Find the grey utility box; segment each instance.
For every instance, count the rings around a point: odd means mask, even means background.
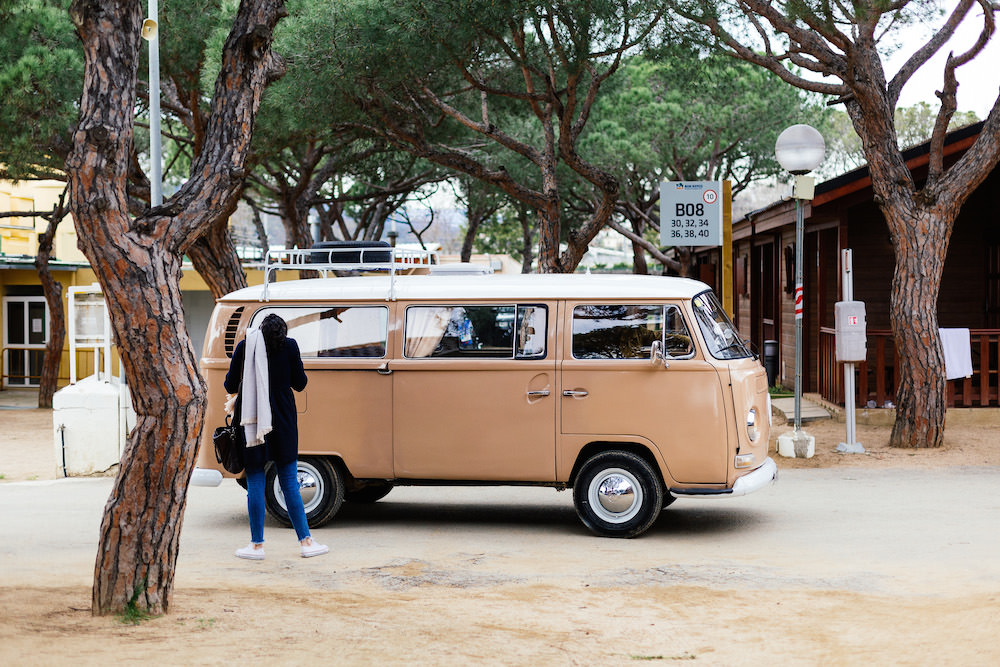
[[[835,324],[836,362],[864,362],[867,356],[866,341],[866,313],[864,301],[842,301],[835,304]]]

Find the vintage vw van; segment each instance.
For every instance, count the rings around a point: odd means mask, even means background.
[[[398,485],[457,484],[541,485],[573,490],[574,504],[583,523],[598,536],[633,537],[650,528],[662,509],[680,497],[722,498],[744,495],[773,483],[777,466],[768,456],[770,407],[765,370],[738,335],[713,292],[704,283],[678,278],[625,275],[400,275],[392,270],[388,275],[290,280],[242,289],[218,300],[208,331],[201,364],[209,388],[207,416],[194,484],[216,486],[224,479],[211,443],[211,427],[224,423],[224,379],[235,345],[270,312],[282,316],[299,345],[310,383],[297,398],[300,437],[299,477],[309,522],[316,527],[332,519],[344,502],[374,502]],[[287,524],[283,498],[273,471],[268,471],[267,508],[273,516]]]

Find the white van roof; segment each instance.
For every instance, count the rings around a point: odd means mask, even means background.
[[[472,299],[520,301],[549,298],[596,298],[619,299],[654,298],[690,298],[710,288],[704,283],[686,278],[623,274],[496,274],[486,275],[395,275],[392,292],[396,300],[435,300]],[[371,276],[305,279],[271,283],[267,290],[267,301],[276,301],[387,300],[390,294],[390,276]],[[263,284],[238,290],[221,298],[220,302],[262,301],[265,293]]]

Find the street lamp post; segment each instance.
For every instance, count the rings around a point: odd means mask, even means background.
[[[804,215],[802,201],[813,199],[814,179],[806,175],[821,164],[825,156],[825,143],[821,134],[809,125],[799,124],[785,129],[778,137],[775,147],[775,157],[783,169],[796,176],[792,195],[795,200],[796,213],[795,270],[795,366],[794,389],[794,430],[792,438],[796,456],[805,456],[811,438],[801,430],[802,362],[802,323],[804,299],[803,288]]]
[[[148,7],[149,17],[144,20],[141,31],[141,35],[149,44],[149,63],[148,67],[149,85],[150,156],[151,169],[150,174],[150,206],[158,206],[162,204],[162,158],[160,122],[160,92],[159,69],[158,26],[158,0],[148,0]]]

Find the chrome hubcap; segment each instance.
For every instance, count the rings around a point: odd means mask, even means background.
[[[608,512],[619,513],[627,510],[633,505],[635,493],[634,489],[627,479],[620,475],[613,475],[605,478],[601,483],[598,490],[598,497],[601,504]]]
[[[321,479],[318,474],[311,466],[300,463],[297,470],[297,479],[300,493],[306,514],[310,512],[322,499],[323,492]],[[287,511],[287,505],[277,477],[275,477],[273,484],[275,498],[283,509]]]
[[[588,494],[591,508],[600,519],[609,523],[624,523],[633,518],[641,509],[643,498],[643,493],[641,485],[634,475],[623,469],[615,468],[605,470],[595,477],[591,483]]]

